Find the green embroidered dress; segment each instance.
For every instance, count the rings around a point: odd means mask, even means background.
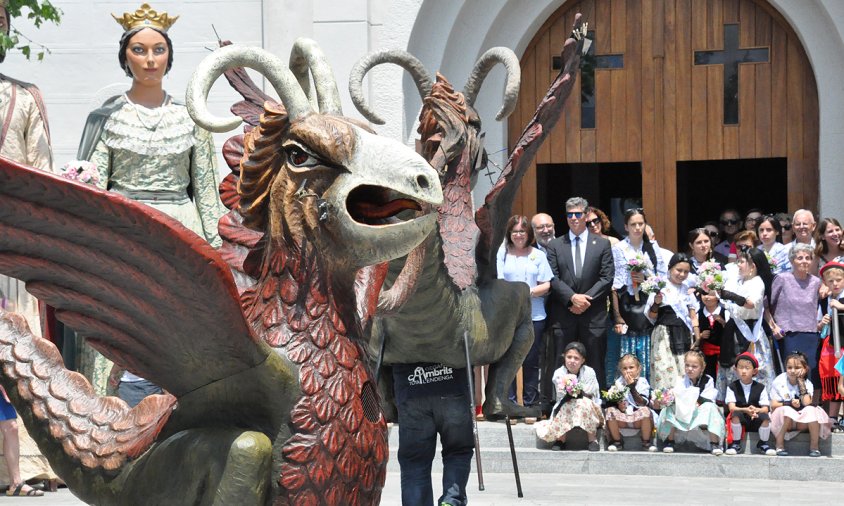
[[[89,116],[81,142],[78,157],[95,163],[100,174],[101,187],[121,194],[155,208],[169,215],[205,239],[215,248],[221,245],[217,224],[225,210],[218,193],[219,179],[212,135],[194,124],[183,104],[174,101],[168,96],[162,106],[151,109],[132,103],[125,95],[112,98]],[[108,377],[112,364],[88,346],[82,346],[80,357],[79,370],[88,377],[98,394],[103,395],[107,392]]]

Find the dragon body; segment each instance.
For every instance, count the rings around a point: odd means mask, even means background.
[[[538,149],[558,120],[576,78],[585,32],[577,15],[571,38],[565,41],[562,52],[563,67],[517,142],[504,168],[479,209],[473,207],[472,187],[479,170],[487,163],[482,144],[481,121],[472,106],[485,76],[496,63],[503,63],[508,72],[504,103],[496,118],[503,119],[514,109],[519,86],[518,58],[507,48],[494,48],[486,52],[477,62],[462,93],[456,91],[444,77],[437,74],[435,82],[416,58],[403,51],[382,51],[366,57],[357,64],[350,78],[352,98],[361,113],[374,123],[382,121],[364,102],[361,81],[368,70],[381,63],[393,63],[404,67],[413,77],[424,101],[420,117],[421,153],[439,173],[445,202],[437,208],[437,228],[429,239],[408,257],[392,261],[380,304],[381,312],[370,342],[372,350],[383,349],[383,363],[387,365],[412,361],[440,362],[455,367],[466,367],[463,349],[464,335],[468,336],[472,365],[491,364],[483,410],[488,418],[499,418],[506,414],[513,416],[536,416],[535,410],[519,406],[508,399],[508,390],[534,339],[527,285],[496,280],[496,257],[517,190]]]
[[[383,274],[365,290],[358,290],[358,270],[408,254],[427,237],[436,224],[432,209],[443,199],[436,174],[421,157],[399,143],[375,136],[368,128],[342,116],[330,70],[313,42],[301,40],[294,46],[289,67],[259,49],[230,47],[214,52],[199,66],[188,92],[187,106],[198,124],[215,131],[230,129],[240,122],[212,117],[203,103],[212,83],[226,70],[248,65],[266,75],[278,92],[282,102],[234,106],[254,127],[225,146],[225,155],[236,170],[222,185],[223,200],[231,210],[220,222],[226,246],[219,252],[166,215],[123,197],[0,160],[0,271],[26,281],[28,290],[57,309],[57,316],[118,364],[162,386],[168,394],[148,397],[132,410],[120,399],[96,397],[84,377],[64,369],[58,352],[50,343],[31,334],[17,314],[0,314],[0,378],[30,432],[59,475],[79,498],[94,504],[338,505],[379,503],[387,459],[387,434],[363,341]],[[302,88],[312,75],[316,90]]]

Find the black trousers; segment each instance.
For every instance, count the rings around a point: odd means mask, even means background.
[[[558,323],[552,324],[546,334],[545,349],[540,390],[543,412],[549,412],[554,403],[555,389],[551,380],[555,370],[559,368],[564,364],[563,351],[570,342],[580,341],[585,347],[587,352],[586,365],[594,369],[601,388],[606,390],[605,365],[608,326],[604,325],[589,325],[590,322],[584,320],[573,325],[563,327]]]

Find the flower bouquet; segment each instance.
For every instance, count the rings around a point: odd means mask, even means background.
[[[774,258],[766,251],[765,256],[773,273],[776,273],[779,266],[777,260]]]
[[[648,278],[643,282],[641,286],[641,290],[645,293],[650,294],[656,294],[666,287],[666,281],[662,276],[656,275]]]
[[[625,399],[628,392],[629,388],[625,386],[621,386],[614,384],[607,390],[601,391],[601,396],[606,402],[608,406],[616,405]]]
[[[703,262],[698,270],[697,281],[697,287],[706,292],[723,289],[725,280],[721,265],[714,261],[706,261],[708,262]]]
[[[663,389],[655,389],[652,393],[651,397],[651,401],[656,404],[659,404],[660,407],[667,407],[671,406],[674,402],[675,398],[672,389],[665,388]]]
[[[628,259],[626,267],[630,273],[637,272],[643,272],[649,268],[649,263],[647,258],[640,252],[636,252],[632,258]],[[637,302],[639,301],[639,287],[637,282],[631,278],[632,286],[634,293],[634,297]]]
[[[60,167],[58,174],[61,176],[71,180],[93,185],[99,185],[99,174],[97,167],[93,162],[82,160],[73,160]]]
[[[557,388],[562,391],[568,396],[574,398],[578,397],[582,394],[583,386],[575,375],[571,374],[566,374],[559,378],[557,385]]]

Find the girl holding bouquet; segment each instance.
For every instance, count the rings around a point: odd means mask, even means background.
[[[671,388],[683,372],[683,356],[700,338],[697,312],[698,302],[691,294],[686,281],[691,269],[690,257],[683,253],[675,253],[669,263],[668,281],[661,291],[649,295],[647,303],[648,311],[647,318],[656,323],[651,336],[651,385],[658,389]]]
[[[606,410],[606,425],[612,442],[607,446],[607,450],[612,452],[622,450],[623,444],[621,428],[634,429],[641,433],[642,449],[653,452],[657,450],[651,439],[653,425],[651,412],[649,408],[650,386],[646,378],[642,377],[642,364],[636,356],[631,354],[624,354],[618,362],[618,370],[620,374],[613,386],[604,396],[609,406]]]
[[[757,235],[761,243],[758,248],[764,251],[771,260],[772,272],[775,275],[792,270],[792,266],[789,260],[789,248],[784,245],[781,241],[782,228],[778,219],[772,215],[767,215],[762,217],[756,228]]]
[[[641,286],[647,278],[666,271],[663,258],[645,233],[647,222],[643,209],[629,209],[624,214],[627,237],[613,247],[615,270],[611,296],[614,325],[610,332],[619,336],[617,349],[608,349],[606,357],[608,374],[607,383],[612,382],[612,371],[618,356],[629,353],[637,356],[641,363],[645,364],[644,376],[649,378],[650,350],[650,336],[653,324],[646,317],[646,296],[641,293]],[[615,336],[610,335],[609,342],[613,342]]]
[[[711,237],[708,231],[704,228],[697,228],[690,231],[688,235],[688,254],[691,261],[692,270],[687,281],[690,286],[694,286],[697,281],[697,275],[700,271],[703,264],[712,260],[713,256]]]
[[[550,443],[556,443],[551,449],[560,449],[565,442],[568,433],[577,426],[587,433],[589,451],[598,451],[597,430],[604,422],[600,407],[600,395],[598,381],[593,368],[585,365],[586,357],[586,348],[581,342],[571,342],[565,348],[563,357],[564,365],[555,371],[552,380],[556,388],[557,400],[549,419],[537,423],[536,433],[539,438]]]
[[[775,378],[770,389],[770,399],[772,411],[770,428],[776,439],[776,456],[788,456],[784,443],[785,439],[791,439],[796,432],[808,431],[810,435],[810,457],[820,457],[819,438],[827,439],[831,431],[831,421],[822,408],[812,405],[813,385],[808,378],[809,372],[806,356],[799,352],[794,352],[786,358],[786,371]]]
[[[703,354],[697,350],[690,350],[684,354],[684,376],[676,381],[673,388],[674,403],[669,406],[661,406],[658,401],[654,401],[654,409],[664,408],[660,413],[657,428],[657,436],[664,441],[663,452],[671,454],[674,450],[675,437],[678,431],[684,434],[685,438],[704,448],[714,455],[723,455],[723,450],[720,443],[725,433],[725,423],[723,415],[715,402],[717,392],[713,378],[704,373],[705,363]]]
[[[728,276],[720,295],[730,316],[724,328],[719,356],[720,367],[718,375],[718,390],[725,393],[727,386],[738,378],[732,365],[739,354],[749,350],[757,359],[760,369],[755,379],[768,387],[774,376],[771,348],[768,338],[762,327],[765,300],[770,298],[773,277],[768,260],[761,250],[753,248],[740,252],[736,263],[738,276]]]

